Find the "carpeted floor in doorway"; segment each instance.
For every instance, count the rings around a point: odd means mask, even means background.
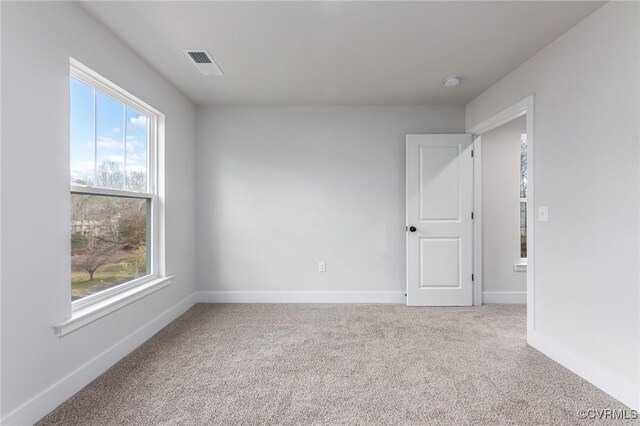
[[[525,344],[525,306],[516,305],[491,305],[469,308],[410,308],[399,305],[198,304],[39,422],[38,425],[205,425],[257,424],[320,425],[328,424],[445,425],[536,425],[599,424],[603,422],[578,419],[578,410],[628,408]]]

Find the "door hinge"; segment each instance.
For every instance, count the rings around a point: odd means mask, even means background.
[[[474,150],[471,150],[471,156],[473,159],[474,155]]]
[[[473,221],[474,217],[474,212],[471,212],[471,218]]]
[[[472,283],[474,280],[474,274],[472,274],[472,278],[471,276],[472,279]]]

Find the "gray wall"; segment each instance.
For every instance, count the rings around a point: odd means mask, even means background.
[[[395,291],[404,294],[405,284],[405,135],[409,133],[460,133],[463,129],[463,107],[453,106],[268,106],[264,107],[217,107],[200,109],[198,119],[198,191],[200,195],[198,214],[198,256],[200,289],[206,291],[333,291]],[[327,261],[327,273],[318,273],[318,260]]]
[[[522,116],[483,135],[481,139],[482,190],[483,276],[484,303],[496,303],[503,302],[526,303],[526,272],[514,272],[513,265],[520,262],[520,150],[521,134],[526,133],[526,117]]]
[[[98,357],[152,320],[192,294],[195,280],[194,229],[195,213],[195,108],[186,98],[76,5],[68,2],[2,2],[2,11],[2,156],[1,163],[2,179],[2,303],[2,415],[4,419],[16,409],[21,408],[7,423],[18,424],[33,422],[74,393],[98,371],[109,366],[109,361]],[[173,284],[61,338],[53,334],[53,325],[70,316],[69,157],[69,59],[70,55],[166,114],[166,251],[167,273],[177,275]]]
[[[640,91],[640,4],[633,2],[612,2],[605,5],[466,106],[466,124],[469,128],[535,92],[534,142],[535,164],[535,205],[549,207],[549,222],[535,222],[535,336],[529,337],[543,342],[567,359],[581,359],[591,367],[584,369],[583,374],[623,396],[626,403],[638,407],[640,316],[639,310],[640,250],[640,163],[640,101],[638,95]]]

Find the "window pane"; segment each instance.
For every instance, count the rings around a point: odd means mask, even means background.
[[[124,135],[124,131],[125,109],[124,104],[98,91],[96,93],[96,143],[97,147],[96,160],[96,186],[117,189],[124,189],[124,156],[125,152]]]
[[[148,123],[148,117],[139,112],[134,109],[126,106],[126,156],[125,160],[126,180],[126,189],[134,191],[147,192],[147,167]]]
[[[94,118],[94,89],[76,79],[71,77],[70,80],[70,174],[72,183],[91,186],[94,184],[95,174],[95,145],[94,141],[95,137]]]
[[[520,253],[521,251],[520,258],[527,258],[527,214],[526,216],[527,209],[527,205],[526,201],[521,201],[520,204]]]
[[[520,160],[521,164],[520,171],[520,198],[527,198],[527,135],[522,133],[521,138],[521,147]]]
[[[147,229],[151,200],[143,199],[96,195],[71,194],[71,248],[72,270],[71,278],[72,290],[72,300],[76,300],[140,277],[150,274],[150,254],[147,242]]]
[[[526,211],[527,205],[526,201],[527,193],[527,135],[522,133],[521,138],[520,167],[520,196],[521,200],[520,207],[520,249],[521,255],[519,256],[523,259],[527,257],[527,220]]]

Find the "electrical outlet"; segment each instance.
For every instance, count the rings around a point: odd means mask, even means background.
[[[326,262],[324,261],[320,261],[318,265],[318,268],[319,272],[326,272]]]

